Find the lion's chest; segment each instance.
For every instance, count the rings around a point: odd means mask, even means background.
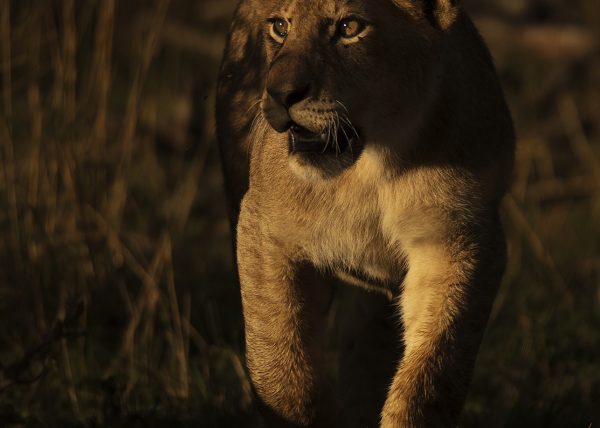
[[[323,268],[358,274],[384,282],[399,283],[402,279],[411,250],[425,242],[441,241],[445,232],[445,211],[451,203],[443,182],[436,179],[432,171],[423,170],[392,177],[386,174],[385,167],[377,153],[366,151],[350,172],[339,179],[321,183],[305,183],[288,176],[284,181],[286,185],[277,185],[263,209],[275,208],[277,234],[281,240],[302,253],[301,257]]]
[[[301,246],[313,263],[320,266],[378,272],[378,276],[384,276],[393,262],[391,257],[386,257],[390,249],[382,233],[379,215],[375,207],[373,197],[366,195],[355,195],[353,204],[336,204],[336,201],[321,204],[314,221],[304,229]]]
[[[433,193],[428,191],[426,183],[406,177],[386,184],[381,181],[351,181],[319,196],[308,205],[307,221],[300,225],[299,244],[306,255],[315,265],[358,274],[384,282],[398,283],[402,279],[408,258],[415,247],[427,242],[439,242],[445,233],[445,204],[427,197]]]
[[[382,210],[378,192],[366,187],[346,186],[324,196],[312,204],[306,217],[308,221],[300,222],[298,229],[298,244],[304,254],[317,266],[343,272],[363,278],[370,278],[376,281],[386,283],[396,283],[401,280],[404,261],[403,249],[398,240],[385,231],[385,214]],[[411,213],[401,209],[392,208],[395,212],[390,216],[400,219],[412,217]],[[397,236],[404,234],[403,230],[398,229],[393,232]]]

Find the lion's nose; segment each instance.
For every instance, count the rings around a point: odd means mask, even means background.
[[[272,84],[267,87],[267,94],[287,110],[292,106],[302,100],[308,95],[310,88],[309,82],[286,82],[282,84]]]
[[[288,130],[292,124],[292,120],[289,114],[289,109],[295,104],[306,98],[309,92],[310,88],[309,84],[298,85],[293,83],[285,82],[287,83],[270,84],[267,86],[268,100],[264,108],[265,116],[267,120],[274,129],[279,132],[284,132]]]

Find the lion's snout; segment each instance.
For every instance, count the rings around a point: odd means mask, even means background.
[[[282,55],[275,60],[272,65],[267,77],[265,99],[263,105],[264,116],[273,129],[279,132],[285,132],[292,126],[293,122],[289,110],[295,105],[314,95],[312,91],[314,87],[314,78],[307,63],[301,57],[294,55]]]

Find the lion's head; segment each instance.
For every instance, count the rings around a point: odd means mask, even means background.
[[[338,174],[354,162],[364,148],[402,144],[402,137],[416,124],[428,104],[435,89],[444,37],[459,12],[454,0],[288,0],[261,3],[263,43],[268,70],[261,102],[262,116],[275,131],[287,135],[291,168],[305,177],[327,178]]]

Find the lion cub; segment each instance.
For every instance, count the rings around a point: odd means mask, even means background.
[[[490,56],[478,33],[456,0],[242,0],[235,15],[220,74],[217,109],[217,125],[233,227],[237,230],[237,258],[244,314],[248,370],[267,419],[273,426],[336,427],[346,411],[337,409],[324,376],[321,331],[335,277],[382,292],[395,302],[403,327],[397,341],[405,345],[380,414],[381,427],[455,427],[467,391],[478,348],[505,264],[505,243],[497,209],[508,184],[514,149],[513,126]]]

